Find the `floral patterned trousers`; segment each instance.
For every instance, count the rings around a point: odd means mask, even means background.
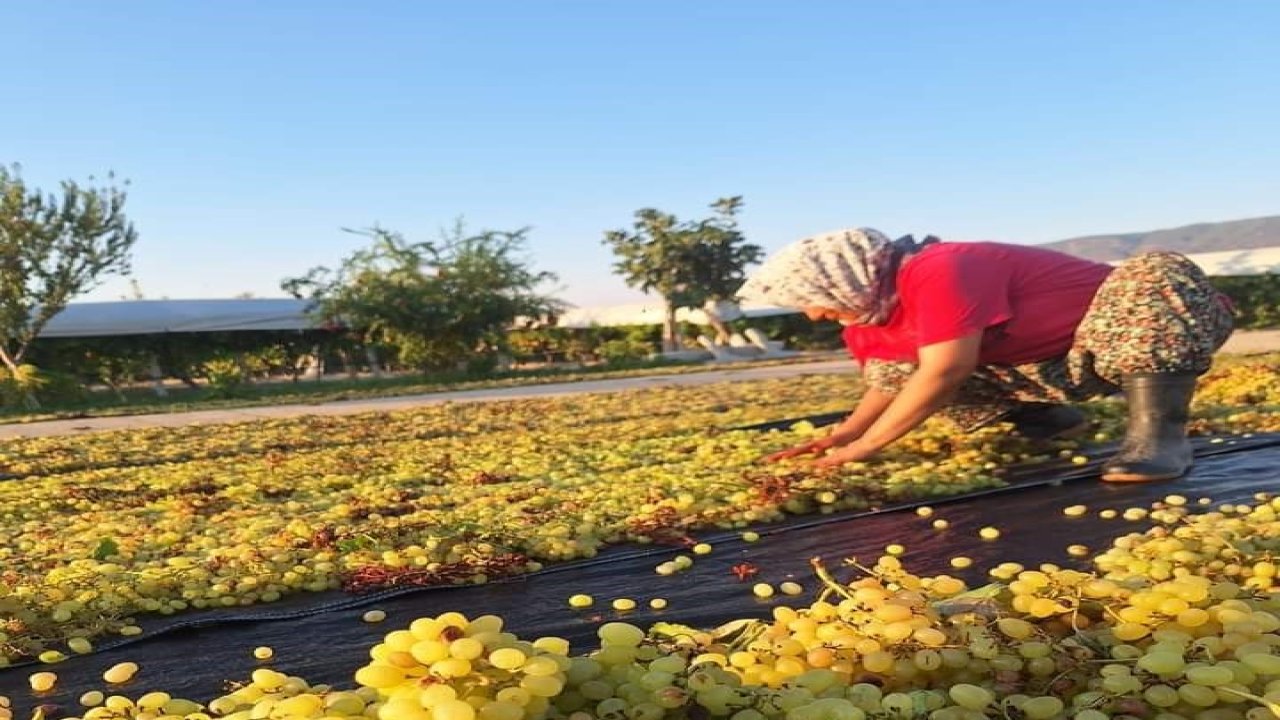
[[[1228,339],[1233,327],[1230,305],[1213,287],[1201,269],[1179,253],[1155,252],[1136,256],[1118,266],[1101,285],[1075,333],[1073,345],[1065,356],[1030,364],[1011,366],[983,365],[961,386],[954,400],[939,413],[968,431],[994,421],[1024,402],[1062,403],[1117,393],[1123,376],[1140,373],[1203,373],[1209,368],[1213,354]],[[869,360],[863,369],[868,386],[896,395],[917,367],[913,363]]]

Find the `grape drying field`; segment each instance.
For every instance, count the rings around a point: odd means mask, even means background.
[[[799,462],[762,466],[758,457],[824,431],[804,422],[764,433],[743,425],[851,408],[857,397],[856,378],[835,375],[500,403],[446,405],[404,412],[133,431],[12,441],[0,450],[0,658],[31,689],[0,715],[103,718],[337,718],[468,720],[729,718],[759,720],[1154,718],[1161,720],[1266,720],[1280,696],[1280,602],[1274,592],[1280,542],[1280,502],[1262,495],[1249,505],[1202,508],[1178,496],[1128,512],[1153,527],[1120,538],[1086,570],[1006,564],[988,568],[992,584],[973,589],[958,577],[913,575],[892,545],[880,559],[828,567],[793,558],[819,594],[759,582],[754,592],[778,600],[771,619],[733,622],[719,628],[638,627],[622,622],[601,623],[597,648],[572,648],[560,638],[519,638],[496,617],[449,612],[391,630],[345,686],[321,685],[271,669],[267,647],[258,652],[265,665],[217,697],[180,698],[159,690],[130,694],[131,667],[124,660],[104,678],[75,678],[59,672],[59,661],[146,632],[155,620],[333,592],[357,593],[409,586],[482,585],[634,544],[687,544],[688,554],[653,571],[675,575],[713,548],[697,544],[700,533],[734,531],[747,536],[789,516],[839,514],[999,488],[1014,465],[1071,458],[1123,433],[1116,403],[1093,402],[1094,434],[1077,443],[1029,444],[996,427],[965,436],[932,422],[874,461],[816,473]],[[1280,374],[1273,363],[1227,364],[1204,379],[1194,409],[1193,432],[1212,436],[1280,431]],[[42,696],[68,684],[92,688],[72,706],[33,710]],[[569,581],[564,603],[588,608],[597,600],[572,591]]]

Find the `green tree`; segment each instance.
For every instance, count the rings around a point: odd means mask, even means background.
[[[113,274],[127,274],[136,231],[124,213],[126,191],[112,184],[114,176],[108,175],[106,186],[81,185],[73,181],[62,181],[60,193],[46,193],[28,186],[21,177],[19,166],[0,167],[0,361],[12,379],[30,372],[19,370],[34,340],[52,317],[61,312],[72,298],[95,287],[104,278]]]
[[[543,285],[554,280],[554,274],[532,270],[524,256],[528,229],[511,232],[487,231],[469,235],[460,223],[438,243],[408,241],[400,234],[377,227],[356,233],[372,238],[372,244],[345,259],[336,270],[318,266],[299,278],[286,279],[281,287],[295,297],[315,300],[316,312],[332,322],[357,330],[364,342],[398,347],[403,362],[426,369],[441,369],[496,360],[497,353],[504,349],[506,331],[519,316],[536,317],[561,310],[562,303],[539,292]]]
[[[743,205],[741,195],[720,199],[710,205],[715,214],[703,220],[681,222],[674,215],[651,208],[638,210],[631,230],[606,231],[603,243],[611,248],[618,258],[613,271],[623,276],[628,285],[647,293],[655,292],[664,299],[665,306],[662,340],[664,351],[679,349],[676,327],[676,312],[681,307],[710,309],[717,303],[733,300],[745,277],[745,268],[763,258],[763,248],[747,242],[737,225],[737,216]],[[710,310],[707,315],[721,338],[727,335],[727,328],[715,312]]]

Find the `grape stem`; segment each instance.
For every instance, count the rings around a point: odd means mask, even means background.
[[[846,599],[853,600],[853,596],[846,587],[835,579],[826,568],[820,557],[814,557],[810,559],[810,564],[818,578],[823,582],[824,588],[818,596],[818,601],[822,602],[833,593],[838,594]],[[861,566],[856,566],[865,571]]]
[[[1257,703],[1268,709],[1274,715],[1280,718],[1280,704],[1259,696],[1245,692],[1230,687],[1222,686],[1214,689],[1219,689],[1248,699]]]

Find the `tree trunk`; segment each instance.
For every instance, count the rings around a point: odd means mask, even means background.
[[[669,302],[665,306],[664,320],[663,325],[662,347],[664,352],[671,352],[678,351],[681,347],[677,333],[677,329],[676,316],[677,308]]]
[[[12,354],[0,344],[0,360],[8,371],[16,386],[22,357],[25,351],[25,347]],[[40,409],[41,405],[34,392],[28,388],[22,388],[24,406],[29,410]]]
[[[18,364],[20,359],[10,355],[8,349],[0,345],[0,360],[12,376],[16,377]]]
[[[236,365],[243,380],[246,385],[250,385],[254,383],[255,379],[247,361],[244,353],[236,353],[234,360]]]
[[[345,349],[338,349],[337,354],[343,365],[348,378],[353,380],[358,378],[358,367],[354,362],[351,354]]]
[[[322,379],[323,375],[323,362],[322,364],[323,352],[318,344],[312,347],[309,357],[309,363],[305,371],[305,377],[318,381]]]
[[[383,377],[383,370],[376,350],[373,346],[365,345],[365,356],[370,368],[373,378],[379,378]]]
[[[743,317],[740,307],[735,303],[717,299],[710,299],[701,307],[709,325],[715,330],[716,335],[715,342],[720,345],[728,345],[730,340],[731,331],[727,324],[727,320],[733,320]]]
[[[728,345],[731,333],[728,326],[723,319],[713,312],[706,312],[708,324],[714,329],[716,334],[715,341],[717,345]]]
[[[157,359],[154,355],[150,357],[149,374],[152,381],[153,392],[158,397],[165,397],[169,394],[164,386],[164,374]]]

